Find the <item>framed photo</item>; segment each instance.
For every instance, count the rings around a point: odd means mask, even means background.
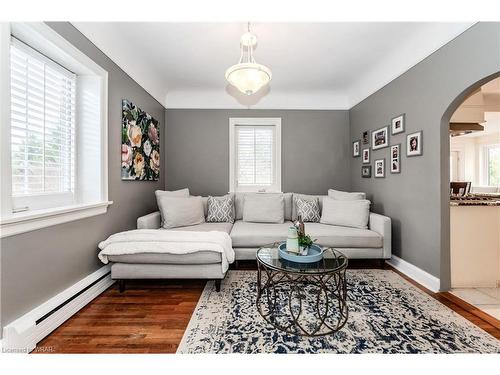
[[[385,176],[385,159],[377,159],[379,160],[375,160],[374,165],[375,172],[374,175],[375,178],[384,178]]]
[[[405,126],[405,114],[401,114],[391,120],[391,133],[392,135],[404,132]]]
[[[369,133],[368,131],[364,131],[362,134],[362,144],[365,145],[369,144]]]
[[[368,148],[362,150],[362,163],[365,164],[369,164],[370,162],[370,149]]]
[[[388,137],[388,126],[381,128],[372,132],[372,149],[375,150],[389,146]]]
[[[400,170],[401,167],[400,162],[401,164],[400,151],[400,146],[402,145],[398,144],[396,145],[392,145],[390,148],[390,172],[393,173],[400,173],[401,169]]]
[[[407,135],[406,155],[409,157],[414,156],[419,156],[423,154],[423,131],[419,131],[414,133],[410,134]]]
[[[371,165],[369,166],[362,166],[361,169],[361,174],[362,178],[371,178]]]
[[[353,157],[359,157],[360,155],[360,140],[358,140],[353,142]]]

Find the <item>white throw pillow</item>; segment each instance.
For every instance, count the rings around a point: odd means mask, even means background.
[[[244,197],[243,214],[243,221],[248,222],[273,223],[284,223],[284,213],[285,207],[283,195],[271,194],[257,194],[253,195],[247,195]]]
[[[163,221],[162,228],[169,229],[179,227],[196,225],[205,222],[203,203],[201,197],[172,197],[164,196],[159,198],[159,207]]]
[[[160,200],[159,202],[160,197],[189,197],[190,193],[188,188],[178,190],[174,191],[167,191],[157,190],[156,189],[155,194],[157,201],[157,205],[159,209],[160,207]],[[163,215],[161,215],[161,227],[163,227]]]
[[[367,229],[371,202],[367,200],[337,200],[326,196],[323,200],[323,208],[320,223],[334,225],[358,228],[363,229]]]
[[[346,200],[344,201],[353,200],[365,200],[367,195],[363,192],[348,192],[338,191],[333,189],[329,189],[328,192],[328,196],[331,198],[338,200]]]

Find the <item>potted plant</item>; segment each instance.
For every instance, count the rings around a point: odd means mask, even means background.
[[[300,234],[298,238],[299,245],[300,255],[307,255],[310,247],[314,242],[309,235],[305,234]]]

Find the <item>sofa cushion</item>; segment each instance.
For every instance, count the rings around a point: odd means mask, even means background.
[[[332,189],[328,189],[328,196],[331,198],[338,200],[362,200],[366,199],[366,194],[363,192],[348,192],[340,191]]]
[[[225,222],[234,223],[234,196],[230,194],[221,197],[217,197],[209,196],[207,202],[208,212],[206,216],[206,222]]]
[[[161,196],[158,200],[158,204],[161,214],[163,222],[163,228],[167,229],[185,226],[196,225],[204,222],[205,220],[203,205],[201,197],[177,197]]]
[[[109,261],[117,263],[142,264],[208,264],[221,263],[222,261],[221,254],[213,251],[198,251],[198,252],[186,254],[149,253],[137,254],[115,255],[111,255],[108,257]]]
[[[292,199],[293,193],[235,193],[235,220],[243,220],[244,197],[248,195],[282,195],[284,199],[285,205],[284,220],[292,220],[292,208],[293,204]]]
[[[232,241],[233,247],[247,247],[254,248],[270,244],[279,241],[283,241],[286,239],[288,232],[288,228],[293,225],[292,222],[288,221],[280,224],[270,223],[255,223],[238,220],[234,224],[230,234]]]
[[[229,234],[234,224],[225,222],[217,223],[206,222],[196,225],[180,227],[168,229],[165,230],[180,231],[220,231],[225,232]]]
[[[317,195],[299,194],[295,194],[294,192],[293,197],[294,197],[293,202],[297,197],[306,200],[312,200],[319,199],[320,213],[321,215],[323,203],[323,198],[328,196],[324,195]],[[293,221],[297,220],[297,208],[295,204],[293,204],[292,207],[292,213],[291,220]]]
[[[305,232],[318,244],[322,246],[356,248],[379,248],[383,246],[383,239],[381,235],[376,232],[366,229],[353,228],[341,226],[330,225],[318,223],[305,223]]]
[[[284,223],[284,199],[283,195],[254,194],[256,195],[249,195],[245,196],[244,201],[243,220],[246,222],[269,223]]]
[[[323,208],[320,222],[323,224],[337,225],[365,229],[368,227],[370,201],[366,200],[351,200],[349,201],[337,200],[327,197],[323,199]]]

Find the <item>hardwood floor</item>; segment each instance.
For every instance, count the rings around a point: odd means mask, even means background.
[[[115,284],[80,311],[38,344],[40,352],[61,353],[175,353],[199,298],[205,285],[204,281],[195,280],[167,281],[151,280],[153,281],[129,281],[125,293],[119,293],[117,284]],[[393,270],[428,294],[500,340],[500,322],[482,313],[449,293],[433,293],[389,266],[384,266]],[[358,262],[351,262],[350,268],[371,268],[376,263]],[[256,268],[255,262],[240,262],[237,268],[251,270]]]

